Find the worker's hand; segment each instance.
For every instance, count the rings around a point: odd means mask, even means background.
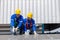
[[[34,32],[34,37],[36,38],[38,35],[35,30]]]
[[[30,30],[27,30],[25,33],[25,35],[29,35]]]
[[[13,26],[12,31],[13,33],[15,29],[15,28]]]
[[[25,32],[25,35],[27,35],[27,32]]]
[[[34,32],[35,36],[37,34],[35,30]]]
[[[27,32],[25,32],[25,35],[29,35],[29,33]]]
[[[31,30],[27,30],[28,34],[30,31]]]
[[[15,29],[17,33],[18,27],[15,28]]]

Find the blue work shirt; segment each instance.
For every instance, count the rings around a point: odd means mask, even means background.
[[[17,25],[19,29],[20,26],[21,28],[21,26],[23,22],[23,16],[21,14],[18,18],[16,15],[17,14],[13,14],[11,17],[11,22],[10,23],[11,27],[14,27],[14,21],[15,19],[17,23],[20,23]]]
[[[29,20],[26,18],[25,18],[23,22],[24,22],[25,32],[27,30],[27,26],[26,25],[28,21],[28,27],[30,27],[30,22],[31,24],[32,22],[31,27],[32,25],[31,29],[32,27],[33,31],[36,31],[35,21],[33,19]]]

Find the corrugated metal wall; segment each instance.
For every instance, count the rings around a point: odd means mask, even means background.
[[[26,14],[31,11],[32,13],[33,11],[33,15],[35,16],[33,16],[37,24],[38,23],[60,23],[60,3],[59,5],[60,0],[0,0],[0,24],[9,24],[10,22],[10,16],[14,13],[17,8],[21,9],[22,13],[21,13],[25,18],[26,16]]]

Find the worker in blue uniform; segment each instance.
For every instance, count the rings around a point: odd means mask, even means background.
[[[23,22],[23,17],[24,16],[20,15],[21,11],[22,10],[18,9],[14,12],[16,13],[12,15],[11,18],[11,24],[10,22],[11,29],[11,31],[15,36],[17,31],[19,28],[19,34],[22,34],[24,29]]]
[[[24,23],[25,29],[25,34],[36,34],[36,28],[34,19],[32,18],[33,16],[32,12],[30,12],[27,14],[27,18],[24,19]]]

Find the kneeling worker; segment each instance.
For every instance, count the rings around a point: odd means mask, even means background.
[[[24,23],[25,29],[25,34],[36,34],[36,28],[34,19],[31,17],[33,16],[32,12],[30,12],[27,14],[27,18],[24,19]]]
[[[23,24],[23,16],[21,14],[20,16],[21,10],[18,9],[14,12],[16,13],[12,15],[11,18],[11,23],[10,24],[12,33],[13,33],[15,36],[18,28],[19,30],[19,34],[22,34],[23,32],[24,27]]]

